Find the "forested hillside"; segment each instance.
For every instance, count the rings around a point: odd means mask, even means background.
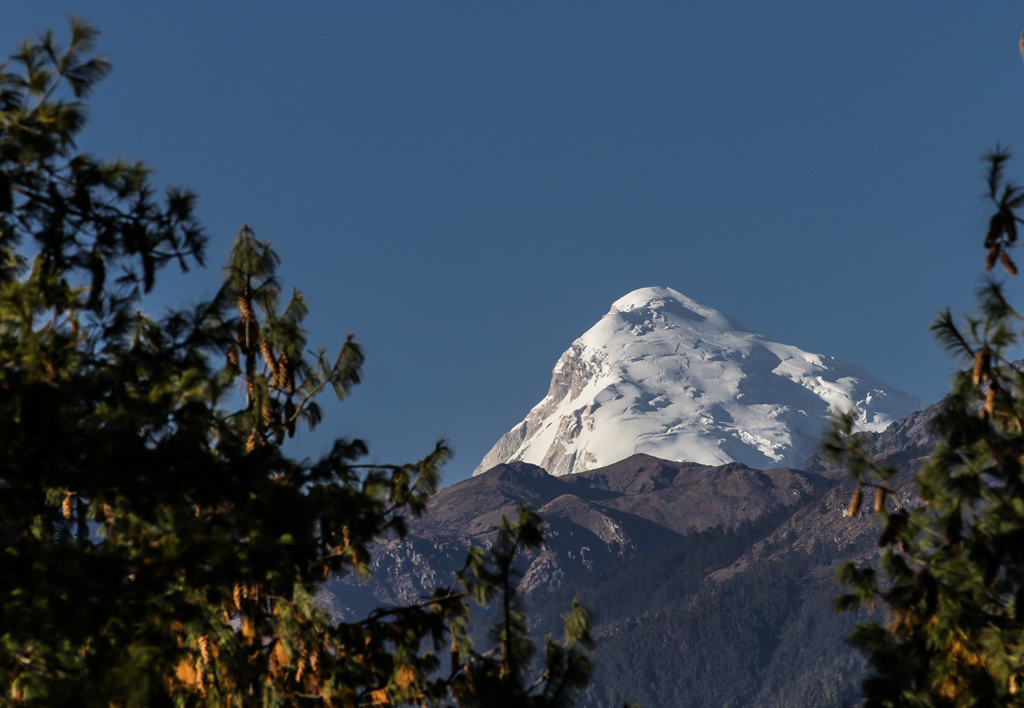
[[[620,694],[645,705],[727,706],[836,706],[853,699],[863,663],[859,656],[843,642],[856,618],[833,613],[831,601],[837,591],[831,566],[839,559],[870,552],[873,543],[869,533],[842,547],[814,539],[808,552],[794,549],[790,538],[769,545],[741,571],[717,580],[710,576],[715,570],[731,566],[788,517],[789,508],[783,508],[728,531],[718,528],[695,534],[607,570],[595,572],[581,587],[563,587],[548,597],[534,601],[547,624],[543,632],[557,625],[559,604],[576,593],[597,610],[596,676],[582,704],[599,708],[613,705]],[[838,494],[808,501],[809,511],[828,514],[830,502],[838,502]]]
[[[609,708],[628,698],[646,706],[838,706],[854,698],[864,663],[844,641],[857,617],[833,613],[832,600],[840,591],[833,574],[839,561],[874,557],[878,532],[866,511],[851,520],[845,513],[850,492],[841,471],[755,470],[736,463],[717,467],[667,461],[637,454],[613,466],[557,478],[527,463],[508,464],[440,491],[429,503],[425,516],[412,522],[409,539],[383,543],[375,554],[374,577],[368,584],[353,578],[329,581],[318,597],[340,619],[364,613],[377,604],[408,603],[437,584],[451,583],[470,541],[487,544],[495,524],[524,501],[540,511],[545,520],[549,546],[523,558],[520,586],[534,635],[557,633],[566,607],[577,597],[594,612],[595,672],[580,705]],[[477,616],[477,637],[484,638],[490,618]]]

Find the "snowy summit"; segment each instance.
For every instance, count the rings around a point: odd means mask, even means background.
[[[473,474],[479,474],[502,462],[521,461],[536,464],[559,476],[611,464],[640,451],[664,459],[716,465],[737,461],[756,468],[799,467],[816,451],[831,412],[857,408],[859,430],[877,431],[925,406],[921,400],[888,385],[848,362],[772,341],[736,321],[669,288],[652,287],[635,290],[614,303],[609,313],[570,346],[555,365],[549,392],[521,422],[499,440]]]

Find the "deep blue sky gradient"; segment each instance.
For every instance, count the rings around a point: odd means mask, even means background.
[[[151,308],[215,288],[220,264],[236,229],[247,222],[283,255],[283,282],[303,289],[311,305],[310,342],[337,348],[352,330],[368,352],[365,381],[314,435],[300,435],[299,452],[318,455],[335,435],[365,437],[376,461],[413,460],[444,435],[457,449],[446,482],[467,476],[493,442],[543,397],[555,359],[624,293],[648,285],[668,285],[776,340],[848,360],[930,402],[943,395],[951,368],[926,331],[938,308],[968,309],[981,272],[981,240],[989,210],[982,200],[980,153],[1001,141],[1024,151],[1024,65],[1016,48],[1024,17],[1018,3],[800,1],[477,3],[156,2],[40,0],[5,5],[0,44],[12,50],[19,38],[53,26],[64,39],[69,10],[97,23],[116,70],[97,90],[82,147],[101,155],[146,158],[160,183],[189,186],[200,194],[199,211],[213,239],[208,273],[164,281]]]

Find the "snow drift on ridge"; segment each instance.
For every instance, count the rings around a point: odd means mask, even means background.
[[[831,411],[857,408],[859,429],[877,431],[925,406],[922,400],[893,388],[850,363],[771,341],[718,311],[705,307],[672,289],[654,287],[635,290],[614,303],[609,313],[570,346],[555,366],[548,395],[532,409],[524,420],[500,439],[474,472],[474,476],[498,464],[517,460],[542,466],[555,476],[606,466],[639,452],[666,459],[714,465],[737,461],[756,468],[797,467],[816,451]]]

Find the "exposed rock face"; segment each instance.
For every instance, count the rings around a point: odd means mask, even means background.
[[[616,301],[608,314],[568,348],[555,366],[547,396],[484,457],[474,474],[479,474],[501,463],[520,461],[535,464],[558,476],[603,467],[638,453],[708,465],[738,462],[757,468],[800,467],[815,452],[831,411],[857,409],[859,430],[878,432],[924,405],[919,399],[897,390],[847,362],[774,342],[719,312],[703,306],[669,288],[643,288]]]
[[[896,466],[901,472],[908,473],[916,469],[920,461],[930,455],[937,440],[931,424],[946,399],[944,399],[891,424],[881,432],[863,432],[859,433],[867,442],[866,451],[870,456],[881,459]],[[821,473],[836,469],[835,465],[828,461],[824,453],[820,451],[810,457],[804,465],[804,470]]]
[[[520,589],[525,598],[538,591],[549,592],[589,571],[632,558],[638,551],[648,552],[685,535],[715,527],[732,528],[772,510],[793,505],[824,488],[829,482],[821,475],[784,468],[762,471],[737,463],[714,467],[685,462],[670,462],[639,453],[611,466],[568,476],[554,477],[535,465],[519,462],[499,465],[486,473],[438,491],[422,518],[410,520],[407,540],[383,542],[373,553],[374,580],[367,584],[353,578],[329,580],[318,599],[338,617],[356,617],[381,604],[408,604],[453,581],[455,571],[462,567],[470,544],[487,545],[504,516],[514,517],[524,502],[539,512],[545,521],[546,548],[526,558]]]
[[[846,488],[830,487],[843,473],[816,474],[785,468],[760,471],[735,462],[715,467],[637,455],[607,467],[557,478],[526,462],[506,464],[437,492],[423,517],[411,521],[409,538],[382,542],[373,552],[373,577],[368,583],[353,577],[331,579],[316,596],[337,620],[357,621],[378,606],[416,603],[440,586],[451,586],[472,544],[488,546],[503,515],[515,515],[521,502],[527,502],[545,518],[545,547],[521,557],[519,591],[536,635],[559,634],[563,613],[578,596],[595,612],[594,636],[598,638],[595,679],[580,703],[582,708],[612,708],[626,697],[643,698],[646,705],[746,705],[775,708],[786,695],[797,705],[827,705],[807,701],[805,688],[826,680],[830,691],[843,691],[830,707],[849,697],[860,663],[843,641],[851,618],[835,618],[829,604],[836,591],[830,566],[839,557],[863,558],[875,552],[876,531],[867,512],[855,521],[845,517]],[[494,618],[487,610],[473,614],[481,639]],[[803,651],[813,641],[827,649]],[[705,674],[727,679],[702,680]]]
[[[406,541],[383,541],[373,552],[374,577],[367,583],[355,578],[333,578],[316,597],[338,620],[358,620],[377,606],[416,603],[439,586],[450,586],[472,543],[487,547],[503,515],[515,515],[521,503],[528,503],[545,519],[546,546],[521,558],[519,592],[527,607],[533,634],[558,634],[565,610],[579,597],[594,613],[593,633],[597,640],[594,680],[580,700],[580,708],[613,708],[626,696],[650,705],[744,706],[774,708],[784,705],[834,708],[855,703],[863,659],[843,641],[859,616],[834,614],[831,601],[841,591],[834,579],[835,564],[848,560],[871,563],[877,556],[879,526],[867,507],[853,520],[846,514],[851,491],[844,472],[810,460],[806,470],[779,468],[762,471],[734,462],[715,467],[636,454],[606,467],[557,477],[530,463],[513,461],[437,492],[423,517],[411,520]],[[865,432],[871,451],[910,475],[935,444],[928,425],[938,405],[896,422],[880,433]],[[494,617],[483,611],[473,616],[482,636]],[[911,487],[900,493],[904,503],[915,504]]]

